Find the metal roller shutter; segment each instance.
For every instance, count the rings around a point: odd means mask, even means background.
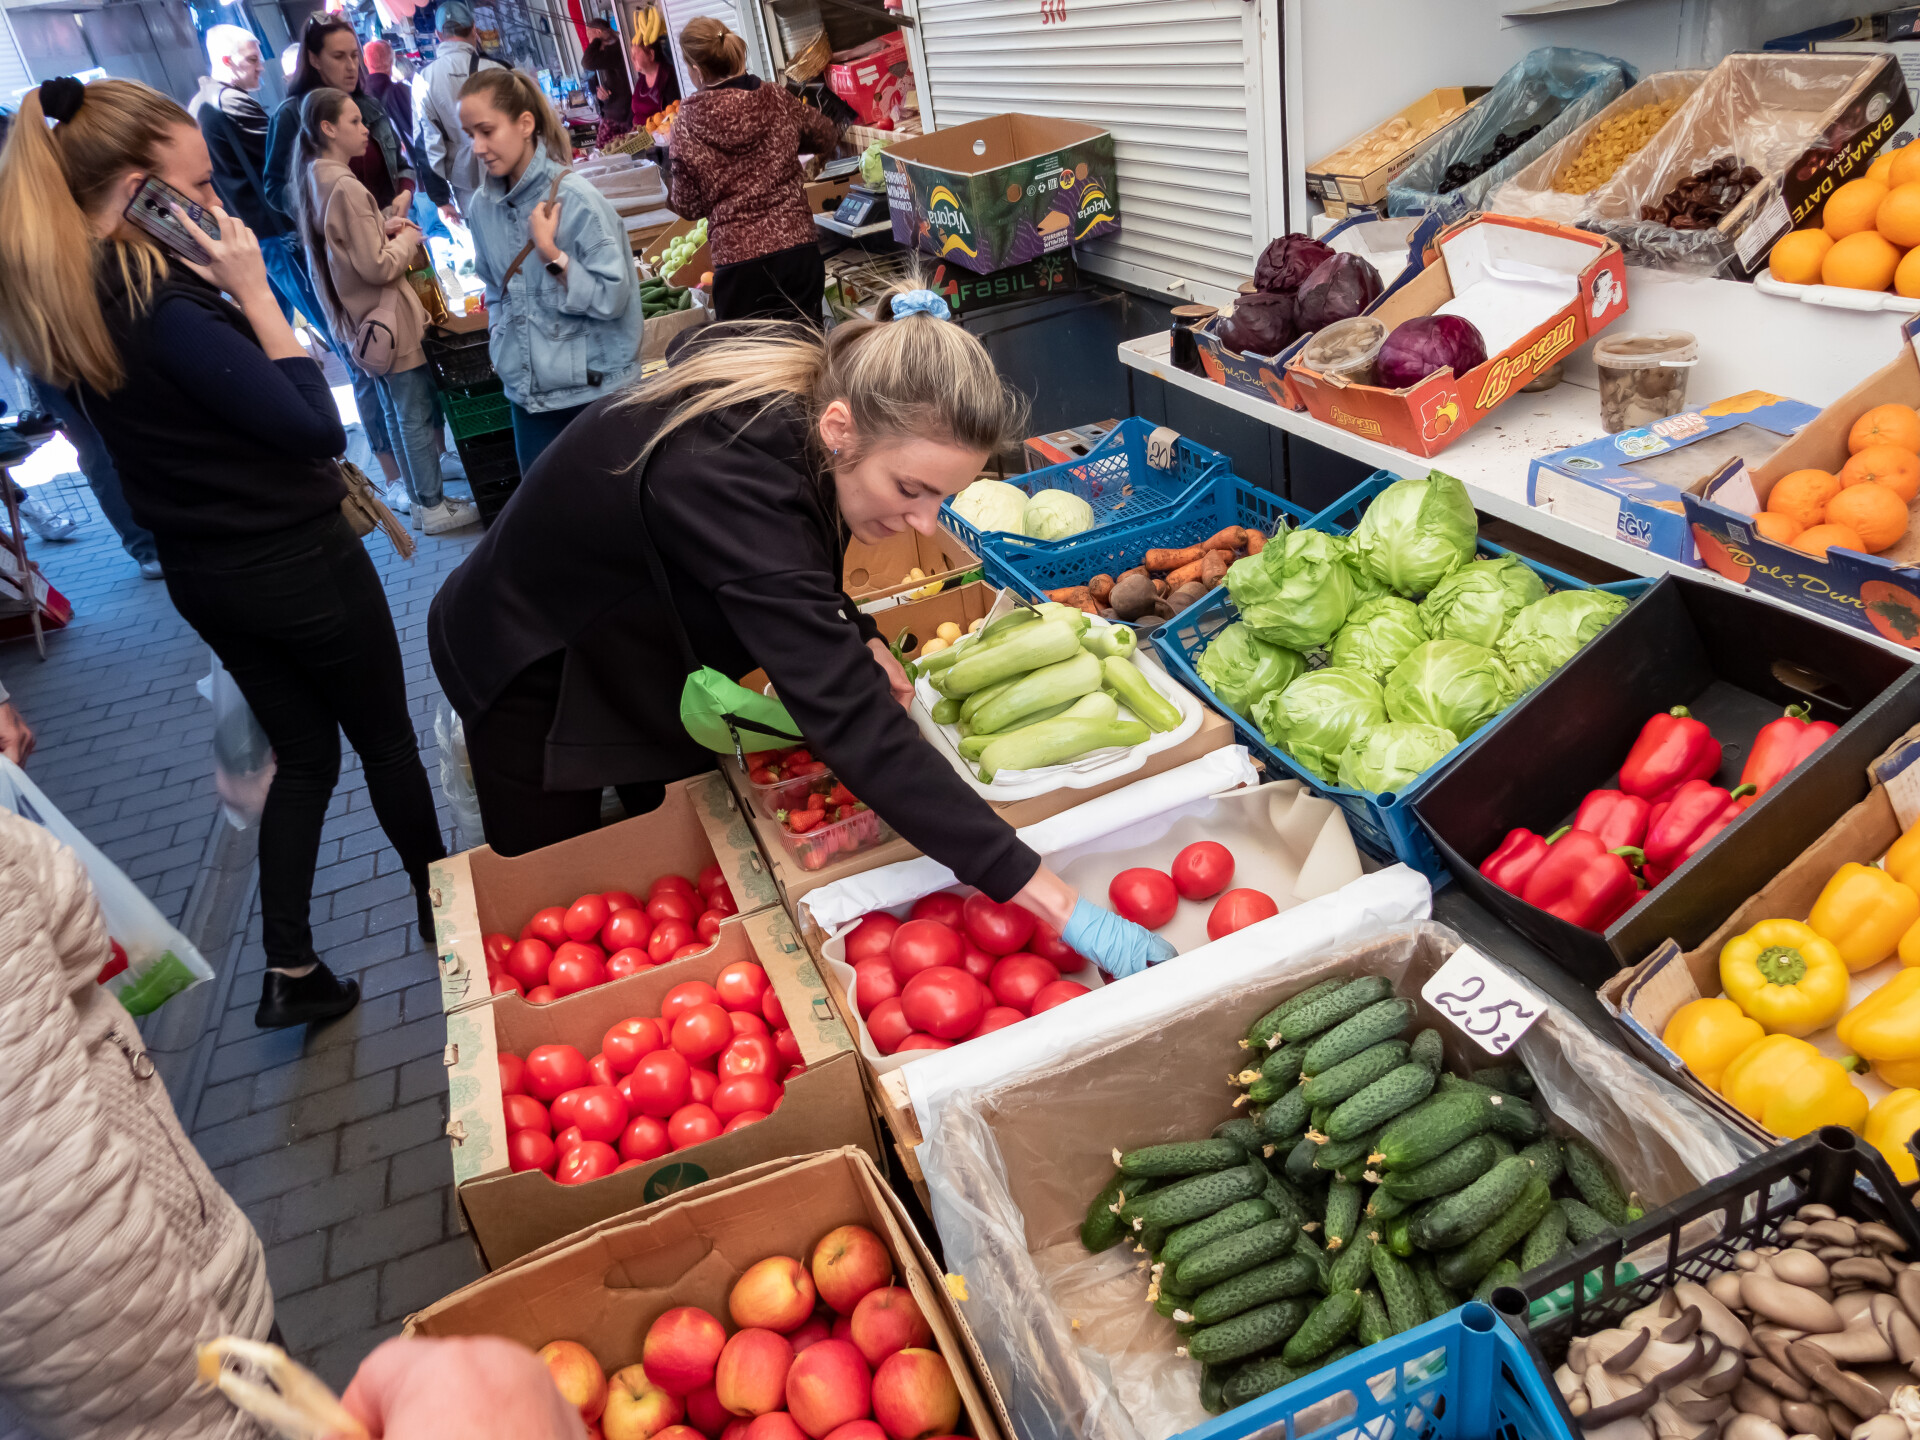
[[[1280,213],[1279,147],[1274,143],[1270,179],[1267,135],[1279,135],[1277,0],[918,0],[914,53],[922,110],[930,128],[946,128],[1006,111],[1069,118],[1106,126],[1114,136],[1122,219],[1119,236],[1075,250],[1085,269],[1175,295],[1216,301],[1230,297],[1273,230],[1268,213]]]
[[[17,94],[34,83],[4,9],[0,8],[0,105],[9,110],[17,109]],[[4,6],[4,0],[0,0],[0,7]]]
[[[683,96],[694,93],[693,77],[679,51],[678,34],[689,21],[700,16],[716,18],[740,35],[747,43],[747,70],[764,79],[773,74],[764,37],[752,4],[735,5],[731,0],[658,0],[680,78]]]

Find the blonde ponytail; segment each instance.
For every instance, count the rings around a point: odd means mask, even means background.
[[[699,16],[687,23],[679,37],[682,54],[708,81],[718,82],[739,74],[745,69],[746,49],[744,40],[719,20],[708,16]]]
[[[526,114],[533,114],[536,120],[535,135],[552,159],[564,167],[570,166],[572,158],[571,142],[566,129],[537,83],[517,70],[502,67],[473,72],[463,84],[459,97],[480,96],[511,122]]]

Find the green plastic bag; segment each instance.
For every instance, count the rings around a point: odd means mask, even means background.
[[[683,726],[694,741],[715,753],[741,755],[746,751],[756,751],[804,743],[797,726],[783,704],[775,698],[750,691],[711,667],[701,667],[688,675],[682,693],[680,711]]]

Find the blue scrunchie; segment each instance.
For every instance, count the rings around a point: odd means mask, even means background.
[[[916,289],[893,297],[891,310],[894,320],[909,314],[926,314],[941,320],[952,319],[951,309],[945,299],[939,293],[926,289]]]

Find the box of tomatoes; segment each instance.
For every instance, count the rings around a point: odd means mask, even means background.
[[[855,1145],[879,1153],[855,1042],[833,1006],[820,973],[783,911],[767,908],[724,925],[703,952],[538,1005],[507,995],[448,1015],[449,1133],[458,1199],[487,1262],[492,1269],[595,1222],[639,1208],[712,1177],[826,1146]]]

